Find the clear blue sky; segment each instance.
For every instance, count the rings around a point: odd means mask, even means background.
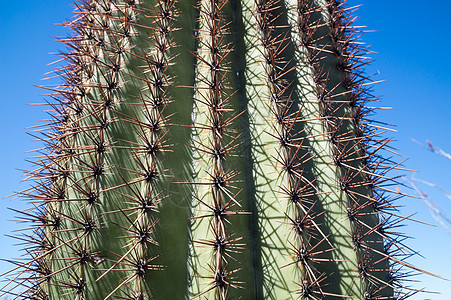
[[[449,51],[451,47],[451,35],[449,28],[451,0],[437,0],[431,5],[422,0],[349,0],[349,5],[365,4],[357,11],[360,18],[357,23],[376,31],[365,35],[365,41],[377,54],[373,55],[375,61],[368,69],[368,73],[378,73],[376,79],[386,81],[375,86],[375,94],[383,97],[380,106],[395,107],[389,111],[382,111],[374,118],[394,124],[398,132],[386,134],[396,140],[391,144],[409,160],[403,166],[419,171],[414,176],[437,184],[451,191],[451,161],[431,153],[412,142],[412,138],[423,142],[428,139],[438,146],[451,152],[451,142],[449,131],[451,127],[451,83]],[[40,124],[39,120],[47,118],[41,107],[26,105],[32,103],[43,103],[44,91],[33,86],[41,84],[46,72],[52,71],[52,66],[46,66],[57,58],[47,53],[63,50],[63,46],[51,37],[64,35],[65,28],[53,25],[69,19],[73,11],[69,1],[61,0],[5,1],[0,12],[0,95],[3,113],[0,119],[0,155],[3,159],[0,165],[0,244],[2,257],[18,257],[20,247],[12,247],[15,241],[3,236],[21,227],[10,221],[15,215],[5,207],[24,209],[26,205],[17,200],[3,198],[16,191],[25,189],[28,185],[19,182],[23,173],[18,169],[26,169],[31,166],[24,161],[29,155],[26,151],[39,147],[39,143],[32,141],[32,137],[26,134],[26,127]],[[417,199],[405,199],[400,201],[402,215],[417,213],[415,218],[437,225],[432,227],[407,222],[401,230],[414,238],[406,243],[418,251],[426,258],[417,257],[410,260],[413,264],[451,280],[451,260],[449,256],[451,245],[451,235],[434,220],[424,203]],[[416,295],[411,299],[451,300],[451,282],[421,275],[416,278],[422,282],[414,283],[415,287],[441,292],[441,295],[427,294]],[[445,213],[451,214],[451,201],[442,194],[422,186],[431,196]],[[0,273],[9,268],[5,263],[0,262]]]

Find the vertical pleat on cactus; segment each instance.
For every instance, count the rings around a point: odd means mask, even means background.
[[[423,271],[403,261],[414,252],[403,244],[404,236],[391,229],[407,218],[398,215],[394,201],[404,195],[392,186],[398,184],[391,171],[400,166],[385,134],[387,126],[371,119],[378,99],[372,95],[372,79],[363,69],[370,61],[370,52],[361,40],[363,32],[353,25],[355,9],[337,0],[77,0],[75,16],[68,24],[71,35],[61,40],[68,48],[61,56],[63,63],[54,71],[61,79],[59,86],[43,86],[49,91],[51,120],[33,133],[44,145],[34,160],[35,168],[25,174],[34,186],[18,194],[32,203],[32,209],[20,212],[19,219],[30,224],[16,237],[26,244],[26,259],[16,261],[1,292],[22,299],[403,299],[417,292],[404,282],[411,271]]]

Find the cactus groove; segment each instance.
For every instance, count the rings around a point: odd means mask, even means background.
[[[404,299],[417,291],[407,287],[404,281],[410,269],[421,271],[402,260],[413,253],[401,243],[405,237],[392,229],[405,219],[397,214],[393,201],[403,195],[392,188],[397,182],[389,173],[400,166],[391,157],[396,156],[383,135],[387,127],[371,120],[375,98],[371,92],[372,79],[362,69],[369,61],[369,51],[361,41],[362,30],[353,26],[355,9],[337,0],[77,0],[75,18],[67,24],[71,29],[71,35],[60,40],[68,47],[61,55],[64,62],[55,72],[62,79],[59,86],[45,86],[53,100],[49,105],[52,119],[34,134],[45,145],[34,161],[36,168],[26,174],[34,186],[18,194],[32,203],[33,208],[20,213],[20,220],[30,224],[17,238],[26,243],[27,259],[14,261],[16,267],[6,274],[10,279],[0,293],[26,299]]]

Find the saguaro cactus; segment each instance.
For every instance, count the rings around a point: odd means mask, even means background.
[[[32,224],[20,238],[27,243],[28,260],[16,262],[13,278],[2,291],[28,299],[330,299],[401,299],[410,293],[401,284],[405,274],[399,267],[408,265],[401,259],[410,253],[391,228],[403,219],[395,214],[392,201],[400,195],[390,187],[395,181],[386,173],[399,165],[381,154],[393,155],[383,136],[384,126],[368,119],[374,108],[365,105],[375,100],[369,89],[371,81],[361,68],[368,63],[367,50],[360,40],[361,32],[353,26],[353,10],[338,0],[83,0],[76,3],[76,17],[68,23],[73,35],[62,39],[69,51],[60,55],[67,63],[55,71],[63,81],[58,87],[46,87],[54,101],[50,105],[52,118],[40,131],[39,138],[46,144],[35,163],[37,168],[27,174],[35,185],[21,194],[33,203],[33,210],[22,212],[22,219]]]

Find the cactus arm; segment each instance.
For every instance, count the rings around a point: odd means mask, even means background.
[[[171,293],[177,298],[186,294],[187,278],[187,245],[184,256],[168,251],[154,265],[154,258],[159,256],[159,246],[176,250],[175,244],[182,239],[188,240],[189,188],[170,184],[172,174],[165,174],[167,168],[178,171],[177,175],[188,176],[190,168],[174,168],[174,157],[189,157],[189,152],[182,147],[169,151],[165,138],[170,135],[164,126],[168,121],[164,110],[176,100],[180,109],[190,111],[189,91],[167,86],[173,62],[169,59],[174,56],[178,63],[177,68],[192,69],[193,61],[189,53],[169,50],[175,45],[159,30],[167,30],[168,34],[172,34],[171,21],[175,13],[173,3],[157,1],[140,6],[122,7],[107,3],[83,8],[85,18],[94,20],[93,30],[86,39],[86,54],[82,63],[97,66],[98,71],[90,81],[85,81],[81,87],[90,91],[86,96],[74,100],[73,107],[84,109],[81,117],[74,117],[75,121],[70,121],[84,134],[74,135],[72,149],[81,152],[70,155],[68,168],[73,168],[63,190],[69,195],[67,201],[56,202],[64,223],[63,228],[50,235],[57,242],[56,256],[62,258],[50,259],[53,265],[52,284],[48,294],[63,295],[69,298],[100,298],[124,295],[166,294]],[[168,197],[167,190],[179,200],[163,203],[161,208],[165,217],[169,212],[174,216],[178,213],[181,220],[186,220],[184,231],[179,228],[159,234],[156,212],[159,208],[159,201]],[[178,276],[171,276],[172,285],[168,286],[168,277],[148,276],[161,266],[169,269]],[[180,72],[176,79],[177,85],[190,85],[193,75],[188,72]],[[181,141],[190,135],[181,127],[174,127],[174,135],[182,136]],[[117,33],[128,32],[132,35],[127,43],[127,38],[119,38]],[[92,218],[92,231],[80,232]],[[165,218],[164,228],[173,228],[174,224],[168,224],[171,218]],[[183,46],[193,48],[193,42],[189,38]],[[189,124],[188,113],[178,118]],[[151,45],[155,47],[152,54],[144,51]],[[191,31],[190,27],[184,26],[181,35]],[[100,146],[105,147],[104,151],[93,151]],[[150,69],[148,74],[142,72],[145,66]],[[153,20],[146,18],[144,14],[153,15]],[[84,252],[83,262],[77,257]],[[108,84],[117,84],[110,90]],[[160,246],[153,238],[160,239]],[[120,241],[128,241],[125,247]],[[156,45],[164,46],[161,51]],[[159,122],[160,128],[153,126]],[[111,236],[107,240],[101,236]],[[92,203],[84,204],[81,200]],[[110,30],[103,29],[108,25]]]
[[[317,174],[325,174],[325,169],[333,170],[330,178],[336,183],[331,193],[335,199],[341,199],[336,209],[325,207],[326,212],[341,212],[329,219],[332,235],[342,247],[334,251],[336,259],[347,258],[345,262],[339,263],[340,273],[344,276],[340,288],[343,294],[355,297],[388,297],[393,294],[393,288],[390,282],[387,263],[388,255],[386,257],[363,250],[361,245],[369,243],[378,251],[383,252],[382,246],[384,237],[373,232],[381,225],[378,212],[371,207],[377,201],[371,188],[371,177],[379,178],[367,164],[366,147],[358,133],[366,126],[358,122],[360,117],[356,112],[362,107],[354,107],[361,94],[369,94],[365,87],[359,84],[362,76],[356,71],[352,73],[346,70],[350,63],[361,63],[366,59],[347,49],[347,44],[354,42],[354,37],[343,35],[345,26],[340,22],[347,14],[340,5],[330,2],[307,2],[291,1],[293,15],[292,23],[301,35],[295,36],[298,47],[298,61],[309,62],[314,66],[313,73],[307,76],[299,74],[298,78],[310,78],[299,85],[305,90],[310,86],[315,96],[310,98],[304,91],[304,95],[312,100],[305,102],[309,105],[316,102],[320,109],[315,113],[318,121],[322,116],[324,121],[310,125],[311,130],[316,127],[324,132],[323,136],[328,138],[323,142],[324,153],[328,153],[326,157],[326,164],[314,163],[318,168]],[[306,49],[304,45],[309,45],[309,35],[311,49]],[[299,68],[296,70],[309,70],[309,68]],[[335,51],[340,48],[344,52]],[[331,182],[330,179],[322,182]]]
[[[195,158],[195,185],[196,189],[192,236],[193,266],[198,274],[194,280],[191,293],[196,297],[205,297],[213,299],[225,299],[229,296],[233,298],[239,295],[245,298],[254,297],[254,273],[252,253],[253,249],[247,246],[251,244],[252,235],[249,230],[251,223],[248,211],[249,205],[247,197],[248,193],[246,184],[245,159],[242,155],[242,116],[240,99],[235,75],[238,70],[231,63],[234,59],[232,25],[224,20],[233,19],[232,14],[236,13],[228,1],[201,1],[199,7],[199,45],[197,56],[199,61],[197,71],[195,120],[193,125],[195,140],[193,146],[197,151]]]
[[[55,242],[54,257],[50,259],[52,275],[47,279],[52,283],[49,291],[50,297],[63,297],[81,299],[88,297],[103,297],[108,294],[108,284],[101,282],[94,288],[96,279],[101,273],[97,268],[109,268],[110,262],[116,260],[114,253],[120,256],[123,252],[119,243],[111,243],[112,239],[100,239],[107,232],[117,237],[121,235],[119,227],[113,227],[113,223],[125,226],[124,218],[111,215],[104,215],[105,212],[116,211],[121,205],[122,199],[110,188],[123,185],[123,179],[112,174],[120,168],[135,169],[136,165],[119,160],[115,161],[115,157],[121,157],[125,150],[113,139],[120,133],[116,111],[129,112],[123,102],[123,92],[118,88],[130,80],[129,89],[136,89],[137,81],[127,77],[128,69],[134,69],[133,63],[137,61],[130,58],[129,53],[131,36],[136,34],[134,26],[129,22],[121,28],[122,20],[129,15],[132,20],[136,20],[133,8],[105,3],[101,5],[92,4],[80,8],[86,12],[81,14],[82,24],[92,24],[80,30],[79,52],[74,54],[75,67],[82,69],[76,78],[70,78],[73,82],[73,97],[65,112],[68,116],[65,129],[68,133],[61,147],[68,164],[62,173],[66,178],[63,197],[57,202],[47,199],[51,206],[56,202],[61,223],[56,230],[49,232]],[[119,285],[121,276],[127,276],[126,272],[120,272],[110,278],[110,284]],[[123,124],[126,130],[133,131],[132,125]],[[130,179],[130,174],[124,174],[122,178]],[[89,66],[97,66],[98,70],[92,70]],[[127,136],[128,140],[133,140],[134,136]],[[119,38],[119,33],[125,33]],[[66,143],[71,143],[70,149]]]
[[[61,86],[48,89],[54,93],[53,118],[43,132],[46,153],[37,159],[37,169],[27,174],[36,184],[22,194],[36,206],[35,212],[23,212],[24,218],[33,223],[31,235],[22,237],[31,244],[26,248],[31,258],[10,271],[24,270],[2,288],[2,297],[23,283],[25,290],[16,298],[61,299],[299,299],[342,298],[363,299],[397,299],[402,293],[393,263],[414,268],[401,260],[409,252],[388,229],[397,225],[399,216],[388,211],[394,207],[385,192],[392,193],[386,185],[395,182],[386,173],[397,166],[380,156],[388,141],[380,136],[380,127],[372,125],[365,117],[373,110],[364,103],[374,100],[368,87],[369,78],[360,68],[368,63],[348,9],[338,0],[79,0],[77,18],[69,24],[75,35],[63,40],[71,48],[64,56],[69,65],[58,70],[63,79]]]
[[[357,259],[351,239],[352,235],[352,228],[347,218],[346,209],[348,201],[346,196],[339,188],[339,171],[333,160],[333,147],[328,140],[328,129],[324,124],[321,108],[318,101],[318,88],[314,80],[315,68],[307,61],[306,51],[301,42],[301,38],[306,32],[299,32],[299,25],[303,16],[299,16],[299,1],[287,1],[290,23],[292,30],[292,38],[296,46],[296,60],[299,65],[296,69],[298,81],[297,91],[303,105],[303,117],[308,121],[304,122],[306,132],[312,137],[309,141],[313,157],[313,172],[316,176],[315,184],[321,192],[320,198],[321,208],[325,213],[324,220],[328,229],[328,234],[335,245],[341,245],[332,251],[332,257],[336,262],[336,266],[332,268],[327,264],[318,267],[318,272],[324,272],[328,277],[323,281],[324,287],[324,292],[353,297],[360,297],[363,290],[357,271]],[[322,4],[302,4],[313,12],[317,6],[321,8]],[[314,16],[310,21],[310,26],[316,26],[316,20]]]
[[[244,36],[246,48],[246,95],[249,100],[248,109],[251,120],[250,127],[252,137],[253,173],[256,189],[256,202],[258,210],[258,223],[261,234],[261,256],[264,278],[262,283],[263,287],[263,298],[268,299],[284,299],[291,298],[290,292],[296,289],[295,278],[300,275],[295,264],[290,264],[292,261],[287,250],[287,240],[292,233],[286,220],[285,213],[287,209],[287,202],[281,199],[282,191],[279,187],[286,184],[287,177],[282,175],[281,165],[275,160],[280,159],[279,152],[279,144],[276,138],[278,134],[277,129],[273,125],[275,116],[271,109],[270,97],[272,93],[267,82],[268,67],[265,62],[265,50],[262,46],[261,40],[265,33],[258,30],[259,17],[256,10],[257,3],[253,1],[242,1],[243,9],[243,20],[245,27],[245,32]],[[281,268],[284,264],[288,267]]]
[[[155,239],[160,245],[152,246],[154,253],[158,253],[155,263],[162,266],[165,272],[152,272],[148,279],[150,283],[152,296],[156,299],[184,299],[188,298],[189,272],[188,265],[190,230],[192,187],[184,184],[176,184],[172,182],[189,182],[192,177],[192,152],[188,145],[191,139],[191,130],[188,126],[192,123],[193,93],[192,89],[185,87],[194,85],[194,73],[195,57],[186,49],[195,50],[195,41],[192,37],[196,21],[196,11],[193,7],[196,1],[159,1],[171,8],[172,24],[173,31],[171,31],[169,37],[172,41],[172,46],[167,50],[170,61],[168,74],[171,78],[171,83],[167,88],[166,95],[170,98],[165,109],[165,114],[170,117],[168,121],[169,130],[165,137],[168,151],[162,152],[161,160],[167,176],[162,184],[165,198],[158,208],[158,221],[155,231]]]

